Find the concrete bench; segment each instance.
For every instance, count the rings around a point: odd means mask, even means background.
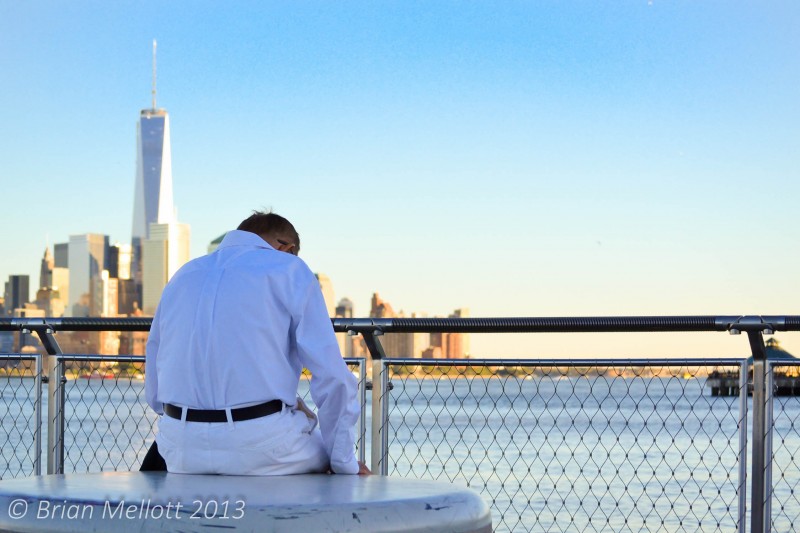
[[[111,473],[51,475],[0,481],[0,531],[41,532],[104,532],[205,531],[228,530],[262,532],[294,532],[311,533],[327,531],[368,532],[422,532],[491,533],[490,509],[474,491],[440,482],[379,476],[309,475],[267,477],[185,475],[150,472],[116,472]]]

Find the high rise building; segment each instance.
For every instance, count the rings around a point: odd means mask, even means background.
[[[99,277],[106,268],[109,245],[109,236],[97,234],[70,235],[69,248],[69,297],[66,312],[67,316],[89,316],[91,311],[93,279]]]
[[[382,342],[385,353],[390,357],[415,358],[421,358],[424,351],[430,347],[430,334],[421,332],[409,332],[405,333],[387,333],[382,338]],[[416,314],[412,314],[411,318],[416,318]]]
[[[91,293],[92,298],[90,311],[91,316],[110,317],[118,316],[118,279],[110,277],[108,270],[103,270],[100,276],[96,276],[92,281],[93,285]]]
[[[138,314],[141,314],[139,309],[135,283],[130,279],[118,279],[117,296],[117,307],[118,313],[122,315],[135,316],[139,312]]]
[[[10,275],[5,285],[4,296],[4,306],[7,314],[12,315],[15,309],[23,308],[30,300],[29,284],[30,280],[28,275]]]
[[[51,317],[58,317],[63,316],[66,304],[65,300],[58,288],[54,287],[55,274],[57,271],[60,279],[61,271],[68,270],[63,268],[56,268],[54,265],[54,259],[48,246],[45,250],[40,269],[40,279],[39,288],[36,294],[35,306],[44,312],[44,316]]]
[[[320,273],[314,273],[320,285],[320,287],[326,306],[329,317],[334,317],[336,308],[335,296],[331,280],[327,275]]]
[[[341,351],[343,357],[359,357],[355,355],[358,345],[355,339],[360,338],[353,335],[349,335],[346,333],[336,333],[336,339],[339,343],[339,351]],[[348,298],[342,298],[334,310],[336,318],[353,318],[353,302]]]
[[[52,279],[54,264],[54,260],[48,245],[45,250],[45,251],[40,268],[40,279],[39,288],[52,287]]]
[[[410,332],[408,333],[389,333],[384,336],[382,342],[385,353],[391,357],[420,358],[424,350],[430,346],[430,333]],[[379,318],[385,318],[404,317],[403,311],[396,313],[390,304],[382,299],[376,292],[372,296],[370,317]],[[416,317],[416,314],[412,313],[412,317]]]
[[[354,318],[354,306],[352,302],[349,298],[342,298],[339,302],[335,310],[336,314],[335,315],[336,317],[349,318]]]
[[[188,224],[172,222],[165,224],[151,224],[149,233],[150,237],[142,242],[142,267],[143,271],[142,284],[143,310],[146,315],[154,315],[164,288],[169,280],[181,266],[189,260],[190,229]]]
[[[107,267],[110,278],[126,279],[130,279],[131,261],[132,249],[131,245],[116,243],[109,248],[109,261]]]
[[[156,101],[156,42],[153,40],[153,73],[152,108],[141,110],[137,130],[137,158],[132,237],[132,249],[131,276],[140,286],[143,281],[142,247],[145,240],[151,237],[150,229],[152,224],[168,224],[174,221],[174,211],[171,160],[170,129],[169,115],[166,110],[157,108]]]
[[[57,290],[59,294],[59,298],[62,300],[64,308],[62,314],[66,310],[66,306],[70,300],[69,299],[69,269],[64,267],[55,266],[53,270],[52,279],[52,285],[53,289]],[[58,315],[48,315],[51,316],[60,316]]]
[[[450,339],[448,340],[448,344],[446,356],[448,358],[462,358],[470,356],[470,337],[468,333],[450,333]],[[468,308],[459,308],[449,315],[449,318],[469,318],[469,312]]]
[[[68,261],[68,257],[69,243],[59,243],[54,245],[54,268],[68,268],[69,264]]]
[[[435,332],[430,335],[430,342],[432,351],[427,355],[433,358],[437,358],[441,357],[451,359],[456,359],[469,357],[470,353],[470,347],[469,334],[465,333],[449,332]],[[467,318],[470,311],[466,308],[459,308],[449,315],[448,318]]]
[[[61,297],[60,291],[52,287],[42,287],[37,291],[35,303],[36,307],[44,312],[44,316],[49,317],[59,317],[63,316],[65,309],[65,301]]]
[[[371,302],[371,306],[370,317],[381,318],[390,318],[395,316],[392,306],[381,298],[378,293],[374,293]]]

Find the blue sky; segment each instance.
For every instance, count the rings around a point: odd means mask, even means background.
[[[128,243],[131,229],[137,116],[150,102],[151,40],[158,39],[159,104],[171,114],[174,189],[179,218],[192,226],[192,255],[201,255],[211,239],[235,225],[254,208],[271,207],[293,220],[303,236],[303,255],[313,269],[331,276],[337,297],[350,296],[358,314],[367,314],[370,294],[376,290],[397,309],[438,314],[468,306],[474,316],[528,316],[666,314],[800,314],[797,202],[800,192],[800,33],[800,4],[790,3],[644,1],[606,2],[115,2],[30,3],[0,2],[0,99],[4,106],[0,152],[4,225],[0,280],[13,273],[36,273],[45,242],[65,242],[70,234],[97,232]],[[715,335],[472,337],[475,355],[739,355],[747,350],[746,340]],[[784,345],[800,356],[800,335],[778,335]]]

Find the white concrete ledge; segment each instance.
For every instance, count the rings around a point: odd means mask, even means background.
[[[146,472],[117,472],[113,473],[52,475],[0,481],[0,531],[35,532],[109,532],[217,531],[224,530],[262,532],[332,532],[491,533],[491,516],[488,506],[474,491],[442,482],[378,476],[310,475],[266,477],[187,475]]]

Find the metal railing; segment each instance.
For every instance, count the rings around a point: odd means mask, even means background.
[[[154,439],[158,417],[145,402],[143,374],[120,370],[119,365],[144,365],[145,356],[115,356],[64,354],[56,356],[53,374],[58,376],[54,394],[56,401],[51,402],[48,396],[42,394],[42,384],[50,380],[41,370],[43,355],[0,354],[0,359],[8,362],[33,361],[32,368],[21,369],[13,365],[0,376],[0,392],[3,400],[0,404],[0,420],[4,420],[0,437],[5,463],[0,465],[0,478],[41,474],[42,441],[50,442],[44,454],[49,466],[47,473],[114,471],[138,469],[150,444]],[[366,418],[366,373],[363,359],[349,358],[345,360],[358,379],[362,414],[358,428],[356,448],[360,460],[365,460]],[[300,394],[309,406],[316,407],[306,385]],[[50,423],[42,428],[41,411],[47,412]]]
[[[371,356],[373,382],[371,398],[361,388],[363,413],[371,409],[370,433],[361,432],[360,455],[370,446],[372,470],[378,473],[460,480],[480,490],[492,504],[497,530],[650,529],[716,530],[767,531],[800,525],[796,489],[800,479],[796,456],[798,452],[792,407],[773,398],[775,362],[767,362],[763,334],[800,330],[799,316],[701,316],[697,317],[617,317],[485,319],[333,319],[333,330],[362,336]],[[387,358],[379,339],[385,333],[422,332],[502,333],[511,332],[644,332],[714,331],[747,334],[754,362],[727,359],[595,360],[412,360]],[[69,459],[70,468],[131,468],[131,463],[113,449],[131,445],[132,435],[112,424],[94,428],[97,407],[72,385],[67,385],[64,362],[77,356],[64,356],[53,334],[57,331],[149,331],[150,319],[0,319],[0,331],[34,332],[47,354],[26,358],[39,362],[34,393],[47,381],[47,399],[25,400],[47,414],[47,473],[64,471],[64,442],[71,437],[78,447],[87,430],[109,452],[104,460]],[[738,375],[737,398],[710,400],[706,379],[689,379],[723,367]],[[138,417],[136,438],[151,436],[152,424],[145,411],[140,415],[112,413],[111,421]],[[86,415],[65,414],[66,398],[76,395]],[[752,371],[752,409],[747,400],[748,372]],[[105,404],[119,402],[112,387]],[[102,438],[122,430],[110,446]],[[41,440],[43,431],[36,429],[28,433]],[[80,355],[88,362],[107,358]],[[3,475],[16,473],[7,465]]]
[[[800,361],[768,361],[767,368],[766,448],[765,483],[770,490],[764,501],[765,509],[764,514],[770,521],[771,527],[778,531],[797,531],[800,527],[800,418],[797,411],[797,391],[782,391],[791,395],[777,398],[774,393],[779,390],[788,373],[794,376],[800,375]],[[776,369],[782,370],[783,377],[776,377]],[[799,379],[792,383],[800,383]]]
[[[712,398],[705,378],[712,370],[729,369],[746,379],[745,360],[554,360],[550,361],[389,359],[384,362],[387,378],[394,386],[383,402],[389,406],[385,434],[390,435],[383,470],[393,474],[461,482],[479,490],[492,506],[496,531],[654,531],[658,530],[733,531],[745,523],[746,502],[747,396]],[[740,390],[746,391],[746,382],[740,382]]]

